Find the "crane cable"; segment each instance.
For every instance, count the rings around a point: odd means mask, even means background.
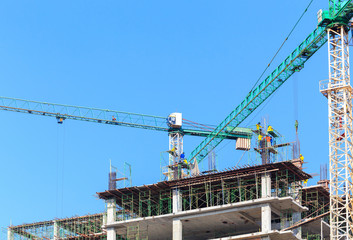
[[[279,47],[277,51],[270,61],[267,66],[262,73],[253,86],[249,92],[249,95],[251,92],[255,87],[265,73],[272,63],[284,45],[285,43],[289,38],[301,20],[303,16],[304,16],[311,4],[312,4],[313,0],[310,1],[310,2],[293,27],[285,39],[282,43],[280,47]]]
[[[287,36],[278,49],[275,54],[270,61],[262,73],[253,86],[249,92],[249,95],[251,92],[255,87],[265,73],[272,63],[282,48],[293,32],[305,14],[310,6],[312,4],[313,0],[311,0],[299,18]],[[258,111],[254,118],[252,120],[262,111],[267,104],[271,100],[274,95],[273,94],[270,98],[261,109],[262,110]],[[216,153],[220,152],[222,150],[231,142],[228,142],[215,152]],[[247,126],[248,127],[250,123],[250,121]]]
[[[56,217],[63,216],[64,208],[64,188],[65,158],[65,150],[66,142],[65,144],[66,134],[66,128],[65,123],[63,127],[59,124],[58,123],[57,130],[57,153],[56,174]],[[62,137],[62,142],[61,140]],[[62,153],[61,151],[62,148]]]

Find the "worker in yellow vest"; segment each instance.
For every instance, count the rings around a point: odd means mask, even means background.
[[[260,123],[259,121],[256,125],[256,129],[259,130],[263,129],[262,128],[262,125],[261,127]]]
[[[263,138],[263,137],[260,133],[258,136],[258,148],[262,148],[264,146],[261,145]]]
[[[302,154],[300,154],[300,157],[299,157],[302,162],[304,162],[304,158]]]
[[[267,131],[268,132],[273,132],[274,131],[271,125],[269,125]]]
[[[175,146],[172,148],[173,149],[166,151],[174,157],[178,156],[177,155],[176,148]]]

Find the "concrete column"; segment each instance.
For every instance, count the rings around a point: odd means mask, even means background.
[[[261,197],[264,198],[271,197],[271,174],[269,173],[263,173],[261,176]]]
[[[60,238],[60,228],[57,221],[54,221],[53,225],[54,231],[53,235],[54,233],[53,239],[56,240]]]
[[[294,199],[297,203],[301,205],[302,204],[302,200],[301,187],[300,182],[294,182],[293,184],[292,182],[292,187],[294,194]],[[300,221],[301,219],[301,212],[294,212],[292,216],[293,223],[296,223]],[[299,227],[295,229],[293,229],[293,234],[299,239],[301,239],[302,233],[302,229],[303,228]]]
[[[13,231],[9,228],[8,227],[7,236],[7,240],[14,240],[14,236]]]
[[[301,219],[301,212],[294,212],[292,216],[293,218],[293,223],[296,223],[300,221]],[[299,239],[301,239],[302,234],[302,230],[301,227],[300,227],[293,229],[293,234]]]
[[[115,199],[110,199],[106,201],[107,205],[107,215],[106,222],[107,224],[114,223],[116,220],[116,204]],[[114,228],[113,227],[109,227],[106,229],[107,233],[107,240],[116,240],[116,233]]]
[[[108,228],[106,229],[107,233],[107,240],[116,240],[116,233],[114,228]]]
[[[110,200],[106,200],[107,208],[107,224],[112,223],[114,223],[116,220],[116,204],[115,199],[108,199]]]
[[[261,232],[266,233],[267,233],[271,231],[271,208],[270,204],[266,204],[265,206],[261,207]]]
[[[181,194],[179,189],[174,189],[173,192],[173,213],[176,213],[182,211],[182,201]],[[173,219],[173,240],[182,240],[182,224],[181,220],[177,219]]]
[[[173,222],[173,240],[182,240],[182,224],[181,220],[178,219],[174,219]]]
[[[181,194],[179,189],[174,189],[173,192],[173,213],[176,213],[182,211],[182,201]]]

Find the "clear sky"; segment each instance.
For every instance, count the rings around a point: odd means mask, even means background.
[[[13,97],[40,101],[92,107],[164,116],[176,111],[182,112],[184,118],[203,123],[218,124],[241,102],[264,69],[309,2],[309,0],[289,1],[270,0],[266,1],[108,1],[77,0],[73,1],[29,1],[5,0],[0,2],[0,60],[1,96]],[[6,237],[4,230],[12,221],[13,225],[104,211],[104,202],[96,198],[95,193],[106,190],[110,159],[120,169],[125,160],[132,165],[132,180],[134,185],[150,184],[160,180],[160,153],[168,149],[168,138],[167,133],[67,120],[63,125],[57,125],[56,119],[2,111],[0,115],[0,157],[1,161],[0,176],[0,213],[1,239]],[[305,170],[311,173],[319,173],[319,165],[328,162],[328,124],[327,101],[319,91],[318,81],[328,78],[327,47],[323,47],[305,65],[304,69],[286,82],[264,107],[260,107],[242,126],[252,126],[264,116],[268,116],[270,123],[290,141],[294,140],[294,123],[297,114],[300,125],[299,132],[306,163]],[[270,68],[270,72],[317,26],[316,14],[319,9],[328,7],[328,1],[315,0],[308,11]],[[217,150],[219,169],[234,166],[242,154],[234,150],[234,143],[225,141]],[[187,156],[203,139],[185,136],[184,143]],[[295,80],[299,90],[295,92]],[[317,177],[309,183],[316,183]]]

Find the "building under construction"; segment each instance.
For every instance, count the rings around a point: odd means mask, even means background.
[[[302,170],[303,161],[299,158],[291,159],[284,161],[273,161],[277,154],[271,154],[270,162],[251,166],[235,167],[222,171],[214,171],[177,179],[163,181],[149,185],[116,188],[110,180],[108,190],[96,194],[106,202],[106,213],[54,220],[8,227],[8,240],[21,239],[107,239],[111,240],[122,239],[130,240],[135,239],[252,239],[329,239],[329,203],[328,180],[322,179],[317,186],[306,187],[302,184],[312,177]],[[269,154],[275,147],[269,146],[264,151],[254,150],[258,153]],[[295,145],[281,144],[292,148]]]
[[[154,239],[247,239],[251,240],[268,239],[308,239],[327,239],[344,240],[353,239],[352,175],[353,157],[353,145],[352,88],[350,84],[349,51],[349,32],[352,26],[353,10],[352,0],[329,0],[329,10],[318,10],[318,22],[314,30],[271,73],[258,84],[259,79],[243,100],[217,127],[200,130],[182,128],[183,120],[181,113],[172,113],[168,118],[168,128],[161,124],[166,118],[147,115],[126,113],[115,111],[61,105],[7,98],[2,98],[1,110],[6,110],[57,118],[61,125],[65,119],[72,119],[121,126],[126,126],[168,132],[169,138],[169,161],[163,174],[167,179],[151,185],[133,186],[117,188],[110,182],[108,190],[96,194],[106,203],[106,213],[8,227],[8,240],[19,239]],[[257,137],[256,146],[250,147],[247,133],[236,131],[238,126],[295,73],[303,69],[305,63],[328,41],[329,79],[320,82],[320,91],[328,100],[328,115],[330,182],[323,176],[316,186],[306,186],[307,180],[313,177],[302,169],[303,160],[297,143],[292,155],[279,154],[280,150],[292,145],[288,143],[271,142],[277,138],[275,133],[271,134],[271,129],[264,134],[259,126],[254,132]],[[219,172],[214,169],[200,173],[197,163],[201,161],[224,139],[236,139],[236,149],[246,151],[253,150],[261,160],[240,168],[236,167]],[[200,136],[206,137],[190,154],[188,162],[183,155],[183,135]],[[300,20],[302,15],[277,52],[275,57]]]

